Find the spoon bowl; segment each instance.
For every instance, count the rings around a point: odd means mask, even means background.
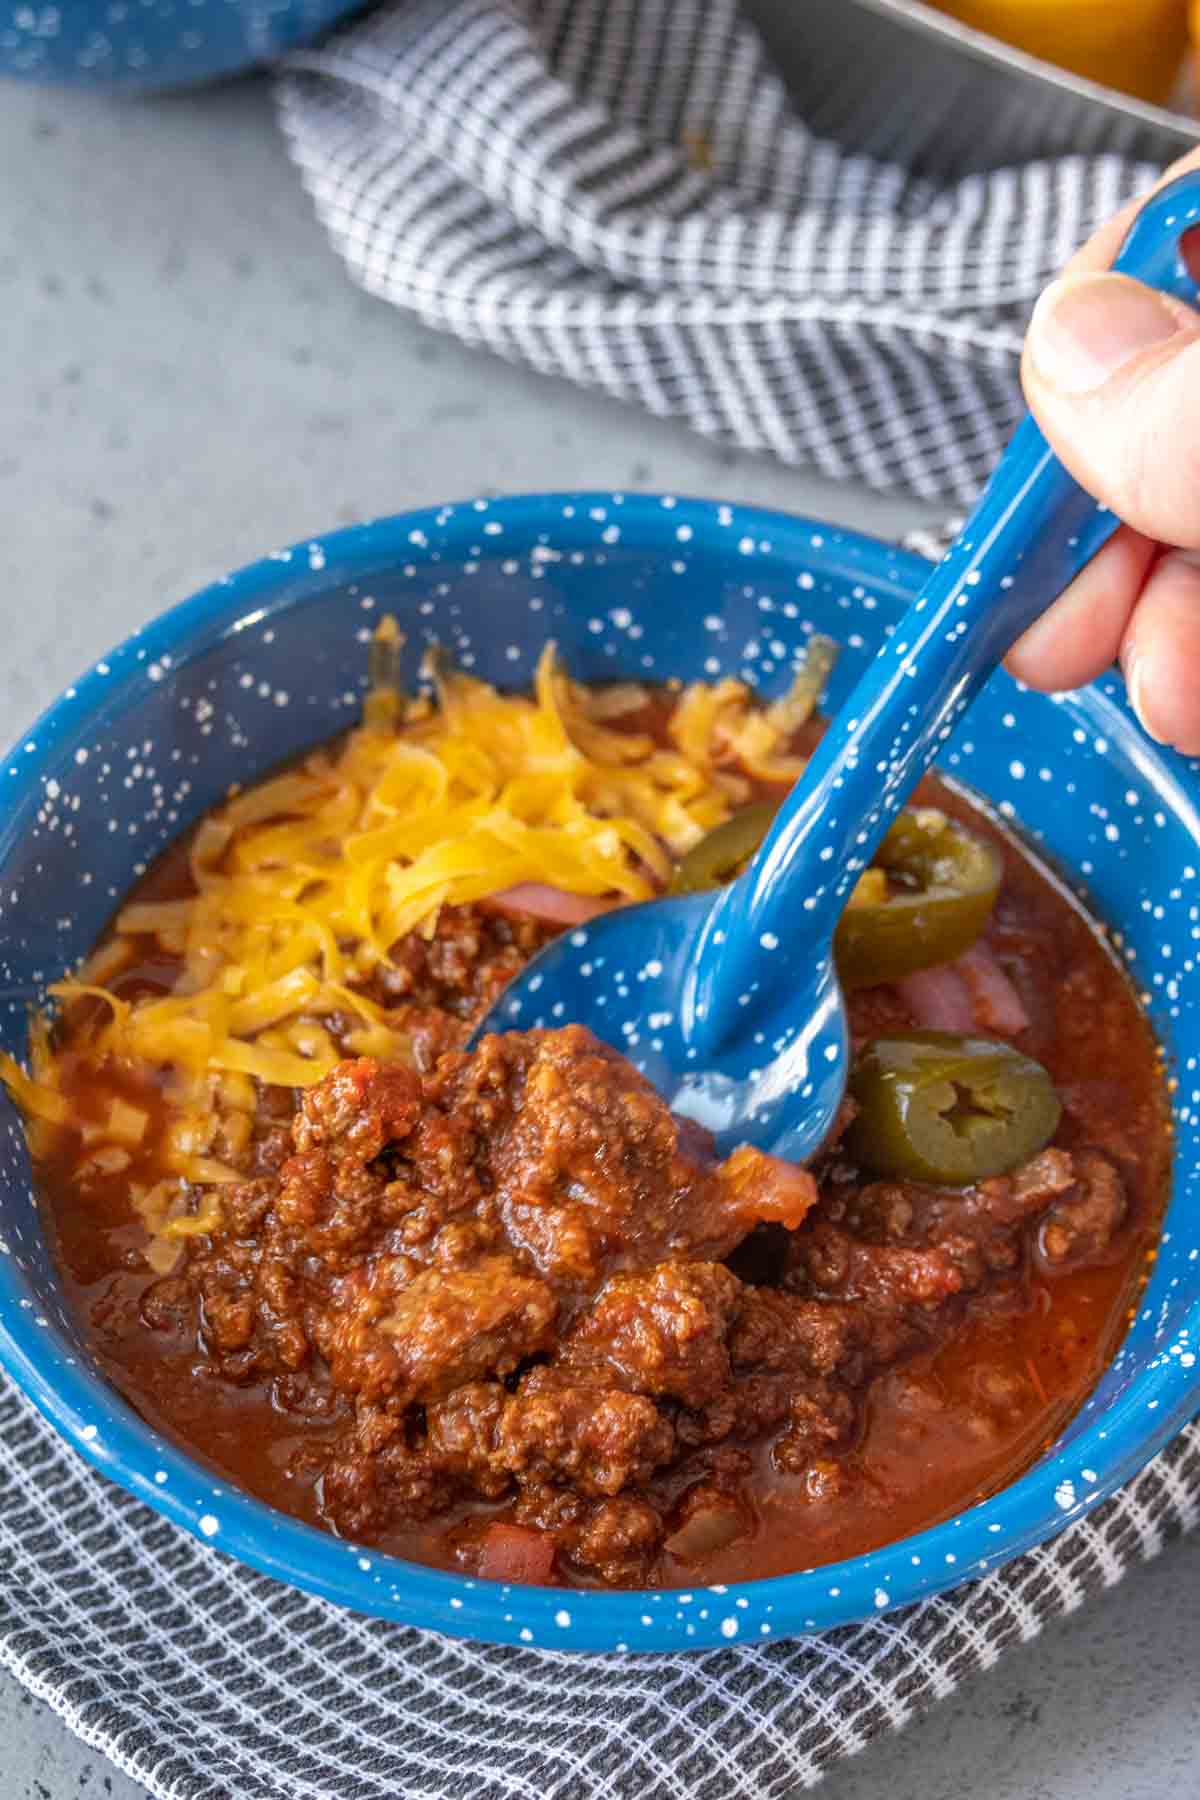
[[[833,1126],[849,1074],[850,1035],[833,956],[833,936],[851,891],[918,782],[1012,644],[1069,585],[1118,527],[1115,516],[1083,490],[1054,456],[1033,419],[1027,417],[1015,434],[975,511],[831,724],[744,873],[717,892],[622,908],[556,940],[509,985],[474,1034],[568,1023],[584,1024],[640,1067],[675,1111],[711,1129],[722,1153],[745,1141],[798,1162],[814,1154]],[[1191,304],[1199,297],[1180,242],[1200,217],[1200,175],[1192,173],[1159,190],[1139,213],[1115,262],[1116,269]]]

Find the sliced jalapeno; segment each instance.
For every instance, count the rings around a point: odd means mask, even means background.
[[[963,1186],[1013,1170],[1046,1145],[1057,1128],[1062,1108],[1048,1072],[1038,1063],[1003,1043],[937,1031],[917,1031],[869,1043],[858,1059],[849,1086],[860,1110],[845,1139],[849,1153],[864,1167],[881,1176],[912,1178],[942,1185]]]
[[[750,860],[764,839],[778,809],[779,802],[763,801],[746,807],[712,830],[684,856],[676,867],[667,891],[672,895],[697,893],[719,886],[735,878]]]
[[[838,971],[844,985],[853,988],[895,981],[924,968],[954,960],[976,941],[993,910],[1003,873],[1000,856],[993,846],[933,807],[903,811],[886,835],[873,862],[888,878],[887,898],[873,899],[863,885],[851,898],[836,931],[835,948]]]
[[[932,807],[904,811],[889,830],[871,867],[860,878],[837,929],[834,945],[839,975],[847,988],[877,985],[956,958],[976,941],[992,913],[1003,872],[1000,856],[991,844]],[[735,878],[763,842],[779,804],[768,800],[743,809],[708,833],[678,864],[667,892],[674,894],[699,893]]]

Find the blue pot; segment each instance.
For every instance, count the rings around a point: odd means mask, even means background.
[[[878,542],[807,521],[705,502],[595,494],[480,501],[383,520],[280,552],[184,602],[97,664],[52,707],[0,767],[0,1041],[23,1052],[26,1005],[89,948],[136,873],[226,790],[352,723],[362,695],[368,631],[386,608],[406,631],[410,678],[425,641],[437,636],[464,665],[501,684],[527,683],[547,636],[556,638],[573,673],[585,679],[740,676],[771,696],[788,685],[791,658],[814,628],[844,643],[831,698],[836,706],[923,576],[921,561]],[[1200,1406],[1200,1011],[1193,998],[1200,929],[1200,766],[1152,746],[1136,727],[1115,680],[1050,701],[997,676],[948,745],[942,765],[1019,819],[1119,938],[1178,1076],[1174,1188],[1159,1255],[1131,1329],[1092,1397],[1038,1465],[1000,1494],[938,1527],[864,1557],[803,1573],[693,1594],[516,1589],[408,1564],[327,1536],[231,1490],[146,1425],[97,1373],[64,1300],[38,1221],[21,1129],[7,1102],[0,1104],[0,1359],[15,1382],[87,1460],[174,1522],[257,1569],[363,1612],[485,1640],[584,1650],[679,1650],[826,1629],[944,1590],[1048,1539],[1126,1481]]]
[[[10,0],[0,11],[0,73],[40,82],[104,88],[159,89],[202,82],[265,62],[313,39],[360,4],[363,0],[23,0]]]

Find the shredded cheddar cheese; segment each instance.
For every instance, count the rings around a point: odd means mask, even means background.
[[[792,695],[764,710],[735,679],[684,688],[670,717],[667,744],[619,725],[649,698],[636,686],[589,690],[569,680],[549,644],[539,661],[532,695],[514,695],[434,661],[435,697],[404,698],[393,683],[400,634],[389,619],[372,645],[372,685],[361,724],[334,747],[317,751],[299,766],[233,796],[199,825],[189,846],[193,894],[171,900],[134,899],[116,917],[114,932],[77,974],[49,990],[70,1024],[84,1000],[93,1014],[85,1030],[63,1034],[93,1070],[119,1069],[166,1094],[167,1123],[160,1128],[135,1103],[114,1098],[101,1118],[81,1125],[81,1180],[117,1168],[107,1151],[144,1152],[152,1135],[160,1181],[130,1191],[156,1248],[153,1267],[171,1267],[183,1237],[221,1228],[221,1189],[240,1180],[260,1083],[304,1088],[322,1079],[343,1052],[406,1059],[409,1041],[387,1008],[361,991],[409,933],[432,935],[441,907],[471,903],[530,882],[613,902],[651,898],[668,882],[675,860],[751,796],[750,780],[790,783],[803,767],[789,743],[813,707],[829,662],[802,669]],[[29,1071],[0,1053],[0,1074],[33,1133],[73,1127],[48,1022],[39,1018],[33,1029]],[[148,946],[179,966],[170,992],[124,999],[109,985]]]

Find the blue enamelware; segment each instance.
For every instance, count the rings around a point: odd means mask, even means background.
[[[812,522],[708,502],[592,493],[464,503],[337,532],[254,564],[153,622],[80,678],[0,765],[0,1040],[17,1053],[25,1047],[25,1004],[88,949],[135,874],[227,789],[353,722],[361,700],[370,628],[387,609],[408,633],[404,678],[414,682],[425,643],[435,638],[475,673],[505,685],[527,684],[548,636],[580,679],[740,676],[768,697],[783,692],[814,629],[844,644],[829,699],[836,709],[925,580],[929,565],[895,548]],[[1161,1248],[1132,1328],[1093,1396],[1049,1454],[1004,1492],[930,1531],[851,1562],[717,1591],[603,1593],[505,1587],[412,1566],[309,1529],[236,1492],[144,1424],[93,1369],[80,1328],[68,1312],[40,1226],[21,1129],[8,1103],[0,1100],[0,1360],[20,1388],[94,1466],[205,1542],[286,1581],[367,1612],[477,1638],[577,1650],[695,1648],[826,1628],[940,1591],[1046,1539],[1126,1480],[1200,1406],[1200,1010],[1192,1001],[1200,943],[1200,766],[1151,745],[1133,722],[1116,679],[1051,702],[999,674],[944,745],[941,766],[1023,823],[1120,934],[1117,941],[1172,1059],[1177,1147],[1173,1191]]]
[[[799,1162],[813,1155],[828,1136],[844,1094],[851,1054],[848,1022],[833,959],[833,937],[849,893],[911,792],[1003,656],[1111,537],[1119,521],[1081,488],[1057,460],[1033,419],[1025,418],[960,535],[838,713],[744,874],[721,890],[617,910],[555,940],[507,989],[475,1033],[577,1021],[626,1049],[676,1111],[712,1129],[723,1154],[746,1141]],[[1194,303],[1198,291],[1180,250],[1181,235],[1200,215],[1200,173],[1168,184],[1141,209],[1115,261],[1115,269]]]
[[[0,9],[0,73],[39,82],[122,89],[162,89],[206,81],[266,62],[313,39],[360,4],[362,0],[28,0],[11,2]]]

